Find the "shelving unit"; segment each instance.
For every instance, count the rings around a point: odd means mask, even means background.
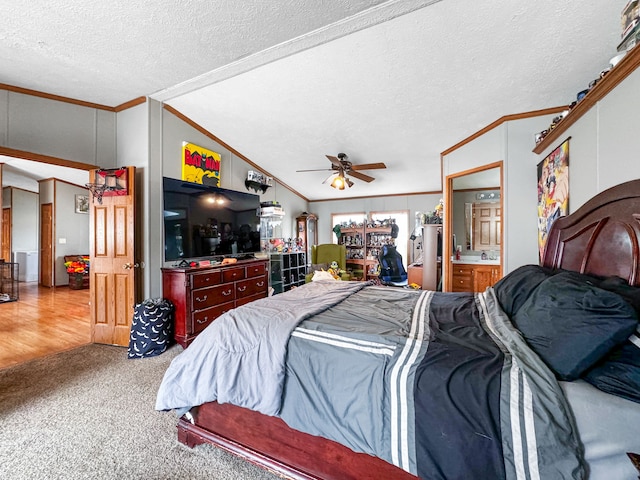
[[[269,279],[270,285],[274,290],[274,294],[282,293],[289,290],[294,287],[299,286],[305,283],[305,276],[307,272],[306,255],[304,252],[294,252],[290,253],[272,253],[269,255],[270,263],[270,272]]]
[[[351,270],[353,280],[365,280],[377,278],[378,257],[383,245],[388,244],[394,244],[394,240],[391,236],[391,227],[369,227],[363,224],[363,226],[352,228],[342,228],[339,243],[345,245],[347,251],[346,258],[347,270]]]
[[[2,303],[19,300],[19,288],[18,284],[19,278],[19,264],[12,262],[0,262],[0,303]]]
[[[379,277],[378,276],[378,259],[384,245],[395,245],[394,240],[391,235],[391,227],[365,227],[366,247],[366,264],[365,277],[367,280]]]
[[[282,222],[284,215],[282,214],[272,214],[270,215],[264,215],[260,217],[260,243],[262,252],[267,253],[274,251],[277,242],[281,244],[284,242],[282,230]]]

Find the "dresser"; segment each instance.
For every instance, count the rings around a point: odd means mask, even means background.
[[[254,259],[239,261],[233,264],[188,268],[162,268],[163,297],[171,301],[175,307],[174,316],[174,337],[177,343],[186,348],[200,332],[222,314],[234,308],[267,296],[268,292],[268,259]]]

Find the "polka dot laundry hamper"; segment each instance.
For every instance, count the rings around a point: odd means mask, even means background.
[[[131,329],[128,351],[128,358],[132,359],[155,356],[164,352],[172,342],[173,334],[173,313],[174,309],[173,305],[169,300],[161,298],[143,300],[144,301],[135,305]]]

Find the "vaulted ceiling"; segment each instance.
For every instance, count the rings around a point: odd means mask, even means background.
[[[441,190],[439,153],[504,116],[569,104],[609,63],[621,38],[620,13],[627,0],[584,2],[489,0],[301,0],[236,0],[152,2],[86,0],[82,2],[17,0],[0,4],[0,83],[115,107],[142,95],[164,102],[196,122],[256,164],[310,200]],[[334,155],[344,151],[354,164],[384,162],[388,168],[363,172],[376,178],[370,184],[354,178],[354,187],[340,192],[323,183],[332,171],[299,172],[295,170],[331,168],[325,155]]]

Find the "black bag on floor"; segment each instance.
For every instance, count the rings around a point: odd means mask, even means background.
[[[173,312],[174,308],[172,304],[169,300],[160,298],[145,300],[134,307],[134,313],[131,327],[130,340],[128,350],[128,359],[156,356],[164,352],[172,342],[173,328]]]

